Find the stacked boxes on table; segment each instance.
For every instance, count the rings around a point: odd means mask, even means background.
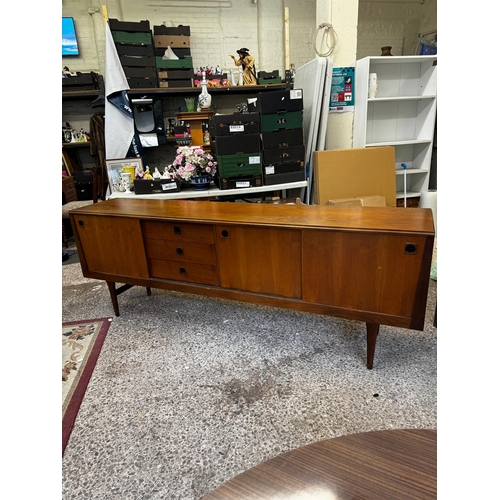
[[[158,81],[161,88],[176,87],[193,87],[193,80],[194,74],[190,46],[190,26],[169,27],[161,25],[159,26],[154,26],[154,42]],[[169,47],[178,59],[163,59],[165,52]]]
[[[262,186],[262,158],[260,148],[260,126],[258,113],[235,113],[228,115],[213,115],[209,122],[209,132],[211,140],[211,151],[216,156],[218,164],[218,170],[214,181],[220,190]]]
[[[115,19],[109,19],[109,25],[124,72],[130,88],[158,88],[156,64],[152,34],[149,21],[145,20],[138,22],[122,22]]]
[[[269,92],[262,92],[258,94],[257,107],[260,115],[262,156],[263,162],[263,179],[264,185],[271,185],[301,181],[305,180],[305,150],[303,128],[303,98],[301,89],[294,89],[290,90],[280,90]]]

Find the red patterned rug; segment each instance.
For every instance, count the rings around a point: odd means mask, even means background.
[[[63,455],[87,387],[99,355],[112,318],[99,318],[95,319],[63,323],[62,328],[62,451]]]

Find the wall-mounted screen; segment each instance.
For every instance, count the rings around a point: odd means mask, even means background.
[[[79,55],[79,51],[76,33],[74,21],[73,17],[62,17],[62,56],[68,56]]]

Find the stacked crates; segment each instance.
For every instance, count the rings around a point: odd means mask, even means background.
[[[153,39],[149,21],[145,20],[138,22],[122,22],[115,19],[109,19],[109,25],[124,72],[130,88],[157,88],[158,86],[156,63],[153,43]]]
[[[217,173],[214,181],[220,190],[262,186],[262,158],[260,148],[260,126],[258,113],[234,113],[229,115],[213,115],[209,122],[209,132],[211,140],[211,150],[218,162]]]
[[[159,26],[154,26],[154,42],[158,82],[160,88],[179,87],[193,87],[193,80],[194,74],[193,65],[190,47],[190,26],[169,27],[161,25]],[[162,59],[165,52],[169,47],[179,59]]]
[[[263,185],[273,185],[292,182],[305,181],[305,150],[303,128],[303,101],[301,88],[291,90],[280,90],[269,92],[262,92],[258,94],[257,107],[260,116],[261,134],[261,144],[263,164]]]

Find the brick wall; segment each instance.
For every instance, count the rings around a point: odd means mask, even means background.
[[[356,60],[368,56],[381,56],[381,46],[392,46],[392,51],[393,56],[404,55],[414,55],[417,46],[423,12],[422,2],[401,1],[397,2],[361,1],[359,5],[358,24],[357,55]]]
[[[204,0],[183,0],[183,7],[169,5],[167,0],[108,0],[106,4],[109,17],[125,21],[149,20],[151,25],[191,25],[191,49],[194,67],[219,65],[225,71],[235,67],[229,54],[236,55],[236,50],[242,47],[248,47],[255,58],[257,70],[271,71],[277,68],[284,77],[284,7],[289,7],[290,62],[298,67],[315,58],[313,37],[317,27],[316,14],[316,0],[257,0],[256,5],[250,0],[221,1],[219,7],[203,7]],[[418,45],[418,33],[435,28],[437,23],[436,0],[428,0],[424,3],[416,0],[372,1],[360,0],[358,26],[357,59],[370,55],[380,55],[380,46],[391,45],[393,55],[413,55]],[[105,33],[101,7],[91,0],[64,0],[62,7],[62,16],[74,16],[81,53],[79,57],[66,57],[62,59],[62,66],[67,65],[71,70],[84,72],[95,71],[105,75]]]

